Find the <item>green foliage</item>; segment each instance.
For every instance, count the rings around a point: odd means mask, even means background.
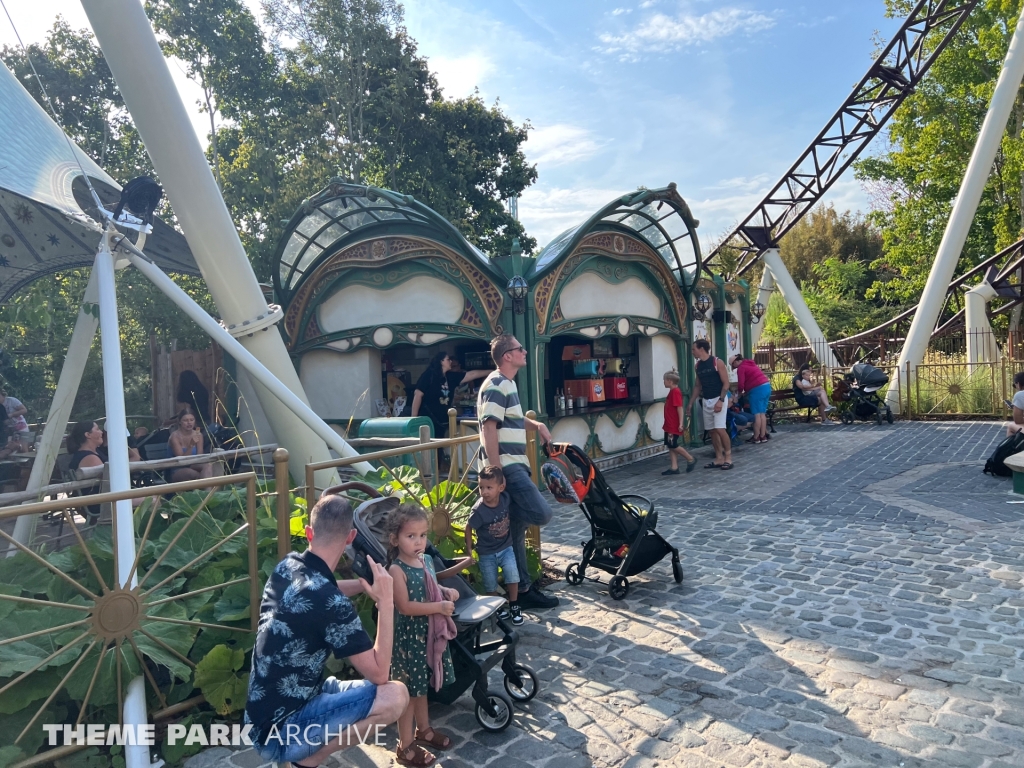
[[[141,628],[161,642],[155,642],[140,633],[134,639],[170,705],[202,693],[220,718],[236,718],[245,701],[253,634],[142,619]],[[150,525],[138,576],[145,589],[153,588],[232,532],[244,521],[244,489],[233,488],[216,492],[184,533],[180,532],[207,494],[198,492],[181,494],[162,502],[150,524],[154,503],[149,499],[134,511],[137,536]],[[93,683],[99,649],[93,648],[54,699],[41,722],[72,722],[78,717],[87,689],[92,686],[85,722],[117,722],[117,670],[114,652],[107,653]],[[13,740],[89,645],[85,642],[54,659],[0,696],[0,716],[7,727],[0,729],[0,767],[6,755],[15,755]],[[248,630],[250,611],[249,583],[242,583],[150,607],[146,615],[227,625]],[[153,592],[153,601],[240,579],[248,575],[246,536],[242,534]],[[82,604],[86,601],[81,593],[44,567],[19,555],[0,560],[0,577],[3,593]],[[0,688],[83,632],[83,626],[0,645]],[[84,613],[70,609],[22,606],[8,612],[11,601],[0,600],[0,607],[6,614],[0,625],[0,641],[81,619]],[[261,581],[277,561],[276,522],[272,496],[263,496],[257,510],[257,562],[261,564]],[[102,591],[80,546],[43,554],[47,562],[96,593]],[[109,527],[99,527],[85,545],[100,571],[109,579],[115,568]],[[121,645],[122,678],[125,683],[142,672],[129,644]],[[34,727],[19,746],[24,757],[37,751],[45,734]],[[195,750],[173,750],[164,756],[172,765]],[[194,710],[189,717],[210,720],[215,712]],[[104,766],[123,758],[104,751],[102,757]],[[150,710],[162,706],[147,688]],[[295,503],[291,513],[298,517],[305,509]],[[177,654],[197,664],[194,672]]]
[[[848,212],[839,215],[832,206],[819,206],[802,219],[783,239],[780,245],[780,256],[802,291],[804,298],[827,338],[840,338],[874,326],[894,314],[894,309],[880,296],[872,293],[872,286],[888,278],[879,264],[882,251],[882,237],[869,221]],[[780,293],[776,291],[769,302],[764,319],[763,340],[786,344],[793,343],[803,344],[798,327]]]
[[[239,649],[233,650],[224,645],[218,645],[209,652],[197,666],[195,673],[195,684],[202,692],[208,703],[221,715],[226,715],[244,708],[246,699],[248,675],[238,673],[245,661],[246,651]]]
[[[868,185],[875,202],[872,220],[883,232],[885,253],[871,265],[886,274],[875,281],[868,294],[902,305],[916,302],[924,286],[987,109],[1021,6],[1020,0],[983,0],[917,87],[892,118],[887,129],[889,144],[884,152],[856,163],[857,176]],[[1024,150],[1024,93],[1018,92],[999,151],[961,256],[958,273],[1018,239],[1022,233]],[[904,16],[914,3],[910,0],[886,0],[889,16]]]

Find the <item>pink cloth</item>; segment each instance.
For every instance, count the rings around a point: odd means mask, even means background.
[[[740,392],[748,392],[757,387],[769,382],[768,378],[754,361],[750,359],[742,359],[737,369],[737,377],[738,387]]]
[[[429,625],[427,637],[427,658],[431,671],[431,678],[435,691],[440,690],[445,677],[443,663],[443,656],[449,640],[455,639],[458,633],[452,617],[439,613],[429,615]],[[440,602],[445,599],[437,582],[431,570],[425,567],[424,572],[425,589],[427,602]]]

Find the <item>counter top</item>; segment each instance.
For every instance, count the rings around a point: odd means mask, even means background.
[[[648,406],[661,401],[637,402],[626,400],[620,401],[608,401],[601,403],[590,405],[582,409],[565,410],[564,412],[556,412],[544,415],[550,418],[558,419],[571,416],[580,416],[601,413],[624,408]]]

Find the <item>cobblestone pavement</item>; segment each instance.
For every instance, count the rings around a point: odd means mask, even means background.
[[[632,580],[627,600],[612,601],[604,584],[552,585],[562,605],[531,618],[523,629],[520,655],[538,671],[543,689],[502,735],[480,732],[467,694],[452,707],[431,707],[437,724],[453,735],[457,746],[439,762],[446,766],[477,766],[574,768],[585,766],[952,766],[1004,768],[1024,766],[1024,594],[1024,507],[1011,503],[1010,482],[981,475],[981,465],[1002,433],[993,423],[898,423],[893,426],[787,426],[768,445],[740,447],[731,472],[697,469],[690,475],[662,478],[667,459],[657,458],[608,473],[615,490],[652,497],[659,511],[658,529],[680,550],[687,580],[676,586],[666,560]],[[545,559],[560,568],[578,558],[587,529],[582,513],[557,505],[555,519],[544,531]],[[227,766],[255,768],[261,764],[255,754],[214,749],[192,759],[188,767]],[[336,759],[339,765],[388,766],[394,751],[360,747]]]

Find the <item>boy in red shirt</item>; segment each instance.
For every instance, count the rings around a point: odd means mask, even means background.
[[[677,454],[682,456],[687,460],[686,473],[691,472],[696,464],[696,459],[680,444],[683,430],[682,426],[685,420],[682,395],[678,385],[681,377],[673,370],[664,374],[663,379],[664,385],[669,391],[664,408],[664,442],[667,448],[671,462],[671,468],[661,473],[665,475],[675,475],[679,474]]]

